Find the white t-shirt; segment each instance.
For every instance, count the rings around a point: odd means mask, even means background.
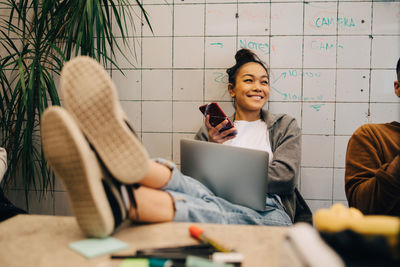
[[[261,150],[265,151],[269,153],[269,163],[272,163],[273,155],[269,139],[269,132],[266,123],[260,119],[258,120],[249,122],[249,121],[234,120],[234,125],[236,128],[238,133],[237,133],[236,137],[232,139],[223,143],[228,145],[253,149]]]

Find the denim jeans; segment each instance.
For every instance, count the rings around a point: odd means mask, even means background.
[[[161,159],[156,159],[155,161],[165,165],[171,169],[172,173],[171,180],[162,190],[168,192],[174,200],[175,210],[175,214],[174,221],[181,222],[218,223],[219,224],[243,224],[262,225],[287,226],[292,224],[291,220],[278,200],[273,194],[266,197],[266,207],[265,211],[257,211],[247,207],[235,204],[217,196],[201,183],[190,177],[183,175],[174,163]]]

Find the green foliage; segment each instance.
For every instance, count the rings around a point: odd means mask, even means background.
[[[54,176],[49,169],[43,154],[40,141],[40,119],[44,109],[51,105],[60,105],[60,99],[57,91],[55,79],[59,74],[64,62],[77,55],[88,55],[105,64],[110,63],[118,68],[117,64],[112,59],[116,51],[121,49],[116,40],[115,32],[117,32],[124,46],[127,46],[127,30],[133,27],[134,11],[128,0],[0,0],[0,33],[0,85],[1,89],[0,114],[0,122],[1,146],[7,149],[9,167],[3,180],[2,184],[6,189],[16,181],[16,177],[22,177],[26,200],[27,201],[30,188],[44,193],[53,188]],[[136,0],[137,7],[143,12],[146,22],[150,26],[146,13],[138,0]]]

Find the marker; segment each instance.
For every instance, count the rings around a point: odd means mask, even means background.
[[[214,247],[216,249],[221,252],[231,252],[232,250],[225,247],[217,242],[206,235],[205,236],[204,230],[196,226],[193,225],[189,227],[189,229],[190,235],[198,240],[203,241],[201,242],[207,243]]]

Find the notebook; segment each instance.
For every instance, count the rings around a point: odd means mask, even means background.
[[[181,155],[181,169],[182,173],[199,181],[209,188],[214,194],[227,200],[232,203],[246,206],[255,210],[261,211],[265,210],[268,176],[268,162],[269,154],[265,151],[243,148],[203,141],[187,139],[182,139],[180,143]]]

